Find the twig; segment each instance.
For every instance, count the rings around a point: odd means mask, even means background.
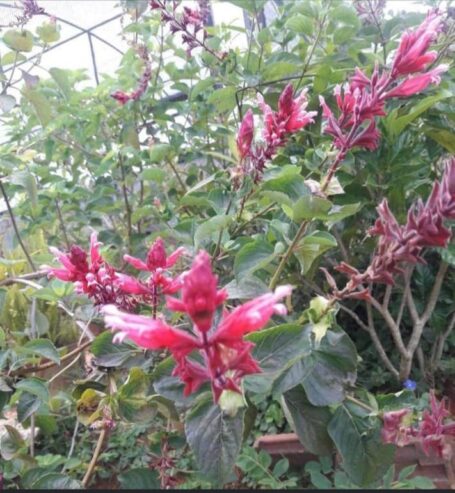
[[[168,160],[167,162],[173,171],[184,193],[188,192],[187,191],[187,188],[180,175],[177,169],[174,165],[171,160]]]
[[[295,236],[282,258],[270,282],[269,287],[271,290],[275,289],[279,281],[280,276],[288,260],[292,254],[294,249],[297,245],[301,238],[304,234],[306,230],[309,222],[306,220],[301,223]]]
[[[28,367],[24,367],[17,370],[12,371],[10,374],[11,377],[21,376],[25,374],[43,371],[59,364],[54,361],[49,361],[41,364]],[[75,355],[79,355],[83,350],[89,346],[93,342],[90,340],[78,346],[70,352],[66,354],[60,358],[60,364]]]
[[[36,271],[36,267],[27,250],[23,242],[17,226],[17,225],[10,203],[3,185],[2,181],[0,179],[0,189],[6,204],[7,208],[14,230],[19,243],[26,258],[29,264],[33,271]]]
[[[28,280],[39,279],[47,275],[46,274],[45,272],[38,271],[36,272],[35,272],[24,274],[20,276],[14,277],[9,277],[1,281],[0,282],[0,286],[8,286],[16,283],[20,283],[24,280]]]
[[[107,429],[103,428],[100,433],[93,455],[88,468],[84,477],[82,481],[82,488],[86,488],[93,473],[99,456],[101,452],[102,446],[107,433]]]

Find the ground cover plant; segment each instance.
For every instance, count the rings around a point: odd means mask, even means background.
[[[424,452],[445,459],[450,453],[455,426],[448,401],[453,364],[455,314],[453,222],[455,218],[455,185],[453,71],[454,9],[449,2],[426,2],[427,13],[390,14],[382,0],[297,0],[293,1],[231,0],[227,3],[244,8],[246,28],[213,22],[210,1],[122,0],[122,37],[129,45],[115,74],[97,76],[97,85],[90,84],[84,71],[50,67],[46,79],[32,72],[49,47],[60,40],[59,22],[44,2],[22,1],[16,19],[1,27],[0,105],[3,140],[0,149],[0,190],[4,204],[0,266],[0,477],[4,487],[58,489],[103,486],[119,488],[371,488],[427,488],[432,483],[407,469],[396,475],[394,458],[397,448],[420,442]],[[263,434],[295,431],[304,448],[320,458],[299,469],[254,448],[254,439]],[[41,22],[32,32],[30,19]]]

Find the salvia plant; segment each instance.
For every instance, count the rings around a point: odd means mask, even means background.
[[[0,425],[1,479],[11,486],[58,489],[88,487],[99,472],[111,438],[125,426],[143,425],[158,437],[148,465],[118,472],[123,487],[221,486],[241,480],[247,486],[293,488],[306,476],[320,487],[338,486],[429,485],[424,479],[396,476],[393,464],[396,448],[418,443],[424,453],[448,460],[455,427],[443,390],[442,363],[450,361],[455,321],[452,226],[455,219],[455,171],[451,56],[455,39],[454,8],[431,1],[426,15],[388,14],[384,0],[229,1],[244,10],[246,29],[214,23],[210,1],[122,0],[122,37],[128,48],[115,75],[96,76],[96,87],[79,84],[87,78],[81,70],[49,69],[49,78],[39,79],[24,54],[32,52],[37,61],[60,37],[60,20],[34,1],[22,1],[13,20],[2,26],[1,95],[0,190],[5,204],[0,281],[0,411],[16,420]],[[251,447],[254,424],[268,398],[280,403],[287,427],[295,431],[304,448],[326,461],[336,453],[341,471],[312,462],[297,476],[285,458],[273,465],[270,456]],[[93,437],[91,458],[77,461],[80,433]],[[45,455],[51,444],[72,417],[74,425],[65,444]],[[241,48],[234,42],[239,33],[245,38]]]

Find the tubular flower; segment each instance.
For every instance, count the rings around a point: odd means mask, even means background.
[[[417,424],[413,425],[411,421],[411,410],[405,409],[384,413],[383,418],[383,427],[381,433],[382,438],[385,443],[392,443],[398,446],[403,446],[415,442],[420,442],[424,451],[428,456],[432,450],[438,457],[443,457],[445,451],[444,440],[444,436],[455,436],[455,422],[446,423],[446,419],[450,414],[447,409],[444,400],[438,401],[435,395],[434,390],[430,390],[430,408],[423,411],[422,418]]]
[[[437,58],[437,52],[433,51],[427,52],[431,43],[435,41],[439,32],[441,32],[443,23],[442,16],[438,11],[433,10],[428,13],[426,18],[422,24],[414,31],[405,32],[401,38],[393,64],[392,69],[393,76],[398,75],[405,75],[422,71]]]
[[[363,71],[356,67],[355,73],[344,87],[335,86],[334,94],[339,112],[336,118],[327,105],[324,98],[320,97],[320,102],[326,122],[324,132],[334,137],[334,144],[340,151],[338,159],[334,165],[331,175],[346,154],[352,148],[357,147],[373,150],[378,146],[380,134],[376,127],[375,118],[387,115],[384,109],[385,100],[396,97],[409,97],[424,90],[431,84],[439,84],[441,80],[441,74],[447,70],[448,66],[444,64],[426,72],[429,63],[433,62],[437,56],[437,52],[427,52],[428,47],[436,38],[441,29],[443,19],[439,13],[433,11],[428,14],[426,19],[415,31],[406,33],[402,36],[401,41],[390,70],[386,69],[379,70],[376,65],[370,79]],[[362,4],[358,1],[356,7]]]
[[[170,277],[166,275],[165,271],[173,266],[184,253],[185,249],[180,247],[167,257],[163,241],[159,236],[151,246],[144,261],[138,258],[128,255],[124,255],[124,260],[139,270],[146,271],[151,273],[149,277],[146,281],[141,281],[133,277],[123,274],[117,274],[117,283],[120,288],[126,292],[135,295],[141,295],[143,302],[150,302],[153,307],[154,318],[155,317],[159,296],[163,294],[172,294],[178,291],[182,286],[182,279],[180,276],[174,277]]]
[[[406,224],[400,225],[391,211],[385,198],[377,208],[379,216],[374,225],[369,231],[370,235],[378,236],[379,240],[375,254],[368,268],[363,273],[343,262],[335,268],[349,277],[349,281],[344,289],[340,291],[336,288],[335,280],[325,271],[327,279],[333,291],[333,296],[338,299],[349,297],[365,296],[365,292],[356,291],[361,285],[374,282],[394,285],[394,275],[403,273],[402,263],[424,263],[421,253],[425,247],[447,247],[452,235],[450,229],[444,225],[444,221],[455,218],[455,157],[447,163],[441,182],[435,181],[431,194],[425,203],[419,199],[409,210]]]
[[[236,172],[241,175],[250,174],[255,182],[259,181],[266,163],[276,154],[279,147],[283,147],[287,142],[290,134],[295,133],[314,121],[317,112],[313,111],[307,112],[306,108],[308,104],[305,89],[295,98],[292,84],[288,84],[281,93],[278,104],[278,111],[273,111],[270,106],[266,104],[262,95],[258,94],[258,104],[263,114],[263,143],[253,145],[254,128],[253,115],[251,109],[247,112],[241,124],[237,138],[237,146],[241,160],[240,170]]]
[[[210,382],[216,403],[225,389],[240,392],[240,382],[242,377],[249,374],[260,372],[260,367],[251,354],[254,343],[242,340],[245,334],[262,329],[275,313],[284,315],[287,309],[278,302],[292,291],[290,286],[280,287],[274,292],[259,297],[224,314],[217,327],[213,327],[214,313],[226,298],[225,290],[217,290],[217,278],[212,272],[210,258],[206,252],[201,251],[196,257],[191,268],[183,278],[182,299],[168,298],[169,308],[187,313],[194,324],[192,333],[173,328],[160,320],[155,320],[145,316],[122,313],[115,307],[110,306],[103,308],[106,324],[118,332],[115,340],[123,340],[126,336],[142,347],[150,349],[168,348],[177,364],[172,375],[178,376],[185,385],[184,394],[188,395],[194,392],[205,382]],[[198,351],[203,361],[192,360],[190,353]]]
[[[59,268],[44,266],[45,271],[47,272],[49,277],[54,277],[66,282],[71,282],[75,284],[76,292],[85,294],[94,301],[95,306],[109,304],[113,304],[126,310],[130,311],[136,306],[137,300],[127,292],[118,286],[117,279],[118,274],[115,271],[102,257],[99,251],[100,242],[98,242],[96,233],[92,233],[90,245],[90,259],[86,252],[76,245],[73,245],[68,253],[64,253],[54,247],[49,248],[55,257],[63,266]]]

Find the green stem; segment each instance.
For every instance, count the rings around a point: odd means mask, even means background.
[[[309,222],[306,220],[301,223],[301,224],[293,240],[286,251],[281,260],[270,282],[269,287],[272,291],[275,289],[278,283],[281,274],[284,268],[294,249],[305,232]]]

